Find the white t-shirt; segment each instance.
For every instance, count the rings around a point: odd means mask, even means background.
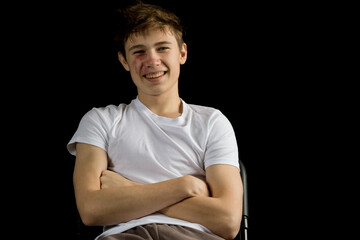
[[[85,114],[81,120],[77,130],[67,145],[68,150],[71,154],[76,155],[75,142],[81,142],[97,146],[105,150],[108,155],[108,168],[133,181],[144,184],[154,183],[188,175],[193,175],[205,180],[205,168],[215,164],[226,164],[235,166],[239,168],[238,153],[236,138],[231,124],[225,116],[217,109],[197,105],[187,104],[182,100],[183,106],[183,114],[177,118],[168,118],[159,116],[150,111],[137,97],[130,104],[110,105],[98,108],[93,108]],[[147,216],[114,226],[104,227],[104,232],[97,238],[122,232],[134,227],[150,223],[158,223],[179,225],[191,227],[202,231],[211,232],[199,224],[168,217],[162,214],[156,213]]]

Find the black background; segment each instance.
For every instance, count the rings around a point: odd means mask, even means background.
[[[218,108],[228,117],[234,128],[238,142],[240,157],[247,168],[250,207],[249,226],[250,239],[282,238],[287,239],[294,234],[305,237],[304,222],[307,215],[309,197],[314,203],[306,176],[313,174],[308,170],[316,165],[322,154],[320,143],[327,133],[324,129],[324,119],[318,117],[328,110],[319,94],[327,87],[319,79],[323,68],[322,63],[325,54],[322,35],[327,29],[326,21],[318,21],[315,6],[289,5],[262,2],[246,3],[230,1],[215,2],[201,1],[159,1],[143,1],[158,4],[171,10],[180,17],[188,32],[184,38],[188,48],[188,59],[181,69],[179,88],[181,97],[188,103],[203,105]],[[111,104],[129,103],[136,95],[136,90],[128,74],[117,60],[111,41],[111,13],[115,8],[127,6],[134,1],[70,3],[58,2],[40,4],[23,4],[12,8],[19,21],[6,39],[11,42],[9,62],[14,62],[16,67],[7,78],[12,91],[7,101],[11,103],[9,111],[19,117],[6,119],[20,129],[19,134],[11,139],[15,161],[10,163],[9,169],[14,166],[22,171],[24,177],[19,192],[24,208],[12,216],[17,223],[20,215],[23,223],[31,227],[31,234],[42,238],[44,233],[53,234],[60,239],[74,239],[77,226],[76,210],[72,182],[74,157],[67,152],[66,145],[76,130],[82,116],[93,107],[99,107]],[[24,186],[29,192],[23,193]],[[12,191],[17,188],[10,185]]]

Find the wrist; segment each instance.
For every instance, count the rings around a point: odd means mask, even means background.
[[[176,179],[177,182],[176,187],[177,187],[175,191],[181,194],[181,195],[183,199],[187,198],[192,197],[194,196],[193,181],[192,176],[188,175],[182,177],[180,177]]]
[[[209,191],[208,186],[206,182],[196,177],[189,175],[183,177],[183,182],[184,186],[183,188],[185,192],[187,199],[188,197],[203,196],[209,196]]]

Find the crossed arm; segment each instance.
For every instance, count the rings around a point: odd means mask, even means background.
[[[206,182],[192,176],[186,176],[152,184],[141,184],[133,182],[112,171],[107,171],[107,153],[102,149],[88,144],[76,143],[77,154],[73,177],[76,202],[81,217],[85,225],[110,225],[125,222],[157,212],[176,218],[198,223],[206,227],[216,234],[226,239],[233,239],[239,230],[242,213],[242,183],[238,169],[228,165],[214,165],[206,168]]]

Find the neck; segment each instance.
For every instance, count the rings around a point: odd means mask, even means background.
[[[174,118],[179,117],[182,113],[182,102],[178,94],[169,94],[153,95],[149,95],[143,94],[139,92],[138,97],[141,102],[154,113],[160,116],[171,118]]]

